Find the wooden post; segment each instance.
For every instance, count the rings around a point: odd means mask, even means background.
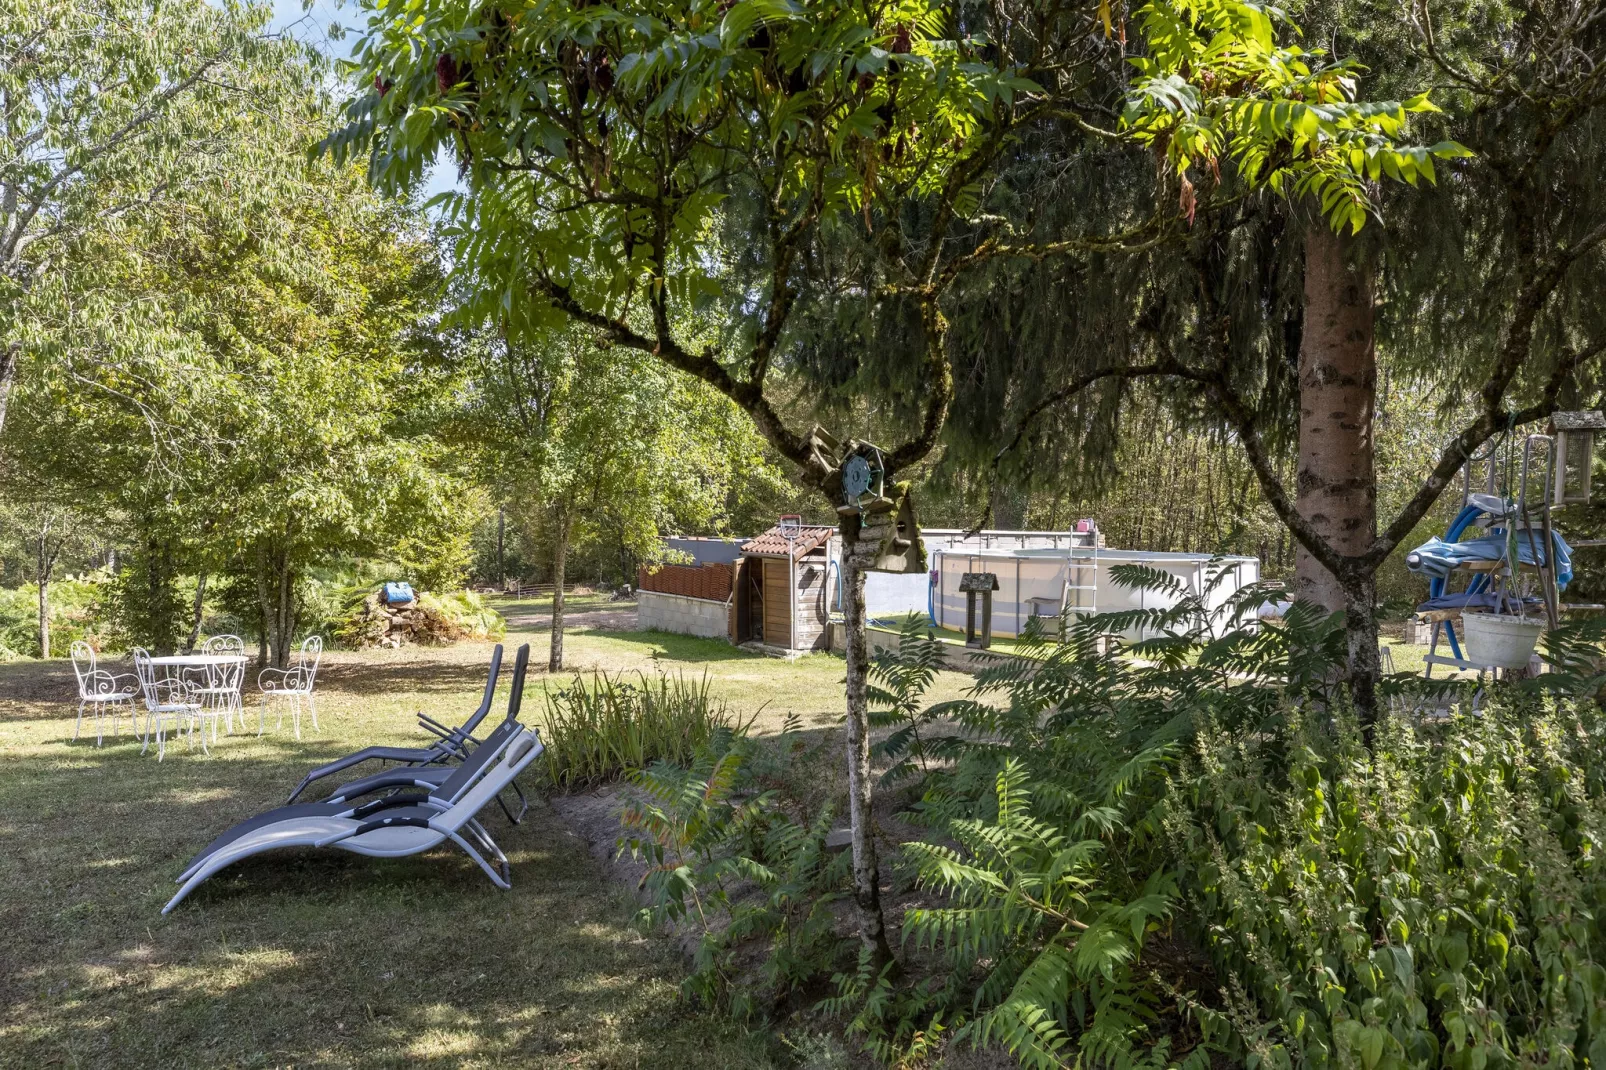
[[[991,646],[992,593],[1000,588],[996,575],[988,572],[964,573],[960,582],[960,590],[967,594],[966,646],[972,648],[987,649]],[[981,599],[981,617],[980,634],[977,633],[977,598],[979,594]]]

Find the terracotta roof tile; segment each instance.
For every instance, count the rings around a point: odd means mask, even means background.
[[[741,549],[742,553],[770,556],[787,556],[789,545],[793,557],[799,557],[827,543],[837,529],[829,526],[804,526],[794,529],[794,536],[789,540],[778,524],[751,540],[742,544]]]

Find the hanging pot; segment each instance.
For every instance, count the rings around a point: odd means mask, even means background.
[[[1483,613],[1468,613],[1463,615],[1462,628],[1467,660],[1477,665],[1511,669],[1523,668],[1529,664],[1539,638],[1545,629],[1544,622],[1516,617]]]

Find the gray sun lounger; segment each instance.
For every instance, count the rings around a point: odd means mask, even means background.
[[[441,738],[427,748],[412,748],[376,746],[363,749],[314,769],[305,776],[288,797],[287,803],[292,803],[314,782],[370,760],[389,761],[411,766],[427,766],[463,756],[469,745],[479,743],[472,734],[490,710],[499,675],[504,648],[498,643],[494,648],[481,703],[475,712],[460,726],[454,728],[443,725],[424,715],[420,715],[420,725]]]
[[[543,751],[537,733],[512,721],[510,732],[495,745],[478,747],[440,788],[427,795],[396,794],[356,808],[347,803],[312,803],[281,807],[236,826],[202,851],[177,879],[182,886],[161,912],[166,915],[200,884],[220,870],[249,856],[285,847],[334,847],[371,857],[392,858],[418,854],[450,841],[464,850],[500,889],[511,887],[508,861],[477,820],[477,815]]]
[[[380,792],[419,788],[433,793],[457,775],[458,766],[439,764],[391,767],[338,787],[324,802],[343,803]],[[487,745],[500,740],[517,725],[530,656],[529,644],[523,644],[517,651],[507,711],[504,721],[473,750],[466,752],[463,760],[468,761]],[[520,804],[516,815],[499,796],[497,802],[512,824],[518,824],[528,809],[528,801],[520,785],[515,780],[511,786]]]

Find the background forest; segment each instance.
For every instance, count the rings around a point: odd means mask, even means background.
[[[348,82],[325,53],[269,28],[266,8],[175,7],[172,45],[139,40],[140,7],[53,2],[48,40],[16,12],[13,50],[50,59],[8,74],[21,100],[4,179],[20,207],[6,210],[7,414],[0,449],[5,508],[3,647],[12,656],[39,653],[51,621],[60,644],[81,632],[168,649],[213,623],[260,637],[264,658],[309,628],[329,630],[349,589],[387,575],[436,590],[513,579],[617,585],[654,557],[660,532],[749,535],[788,511],[825,519],[829,507],[799,488],[800,469],[716,387],[585,329],[511,305],[465,238],[477,225],[457,192],[426,210],[421,192],[378,192],[343,152],[307,153],[341,123]],[[1146,347],[1194,347],[1199,302],[1235,301],[1236,377],[1260,394],[1250,419],[1284,482],[1295,482],[1291,339],[1301,324],[1298,234],[1310,221],[1299,203],[1171,179],[1135,182],[1150,154],[1098,135],[1122,43],[1103,33],[1077,46],[1088,78],[1065,87],[1082,127],[1012,118],[973,191],[970,263],[942,278],[954,396],[940,440],[909,468],[927,525],[1042,528],[1095,516],[1114,546],[1257,554],[1272,578],[1292,578],[1297,545],[1222,409],[1175,381],[1108,369],[1140,365]],[[1359,249],[1377,276],[1375,478],[1378,517],[1405,507],[1474,409],[1484,345],[1512,300],[1550,302],[1529,332],[1579,367],[1561,386],[1567,405],[1595,403],[1588,351],[1597,303],[1581,288],[1595,196],[1568,162],[1589,160],[1598,122],[1587,60],[1598,21],[1578,14],[1533,24],[1575,58],[1550,78],[1541,146],[1512,118],[1451,181],[1380,184]],[[837,222],[822,227],[767,371],[774,409],[792,423],[858,421],[886,444],[919,417],[919,313],[907,296],[864,302],[854,280],[890,277],[874,235]],[[1373,95],[1404,94],[1439,60],[1465,75],[1417,123],[1467,138],[1491,99],[1474,85],[1493,26],[1522,24],[1501,4],[1422,13],[1461,57],[1422,53],[1393,17],[1358,3],[1308,12],[1307,37],[1331,41]],[[755,205],[729,177],[731,195],[696,239],[713,272],[666,322],[689,344],[738,345],[753,330],[740,295],[763,293],[767,256],[748,244]],[[1545,294],[1493,269],[1524,220],[1499,208],[1509,159],[1535,188],[1583,202],[1543,223],[1581,233]],[[1379,602],[1411,602],[1419,592],[1399,564],[1403,550],[1443,527],[1444,498],[1408,527],[1376,572]],[[1060,245],[1056,256],[992,257],[985,227]],[[121,63],[137,59],[148,73],[110,93],[84,93]],[[1076,233],[1115,235],[1123,225],[1154,236],[1131,255]],[[1545,360],[1518,359],[1515,383],[1538,383]],[[898,229],[918,245],[923,224],[912,200]],[[1484,295],[1458,311],[1447,294]]]

